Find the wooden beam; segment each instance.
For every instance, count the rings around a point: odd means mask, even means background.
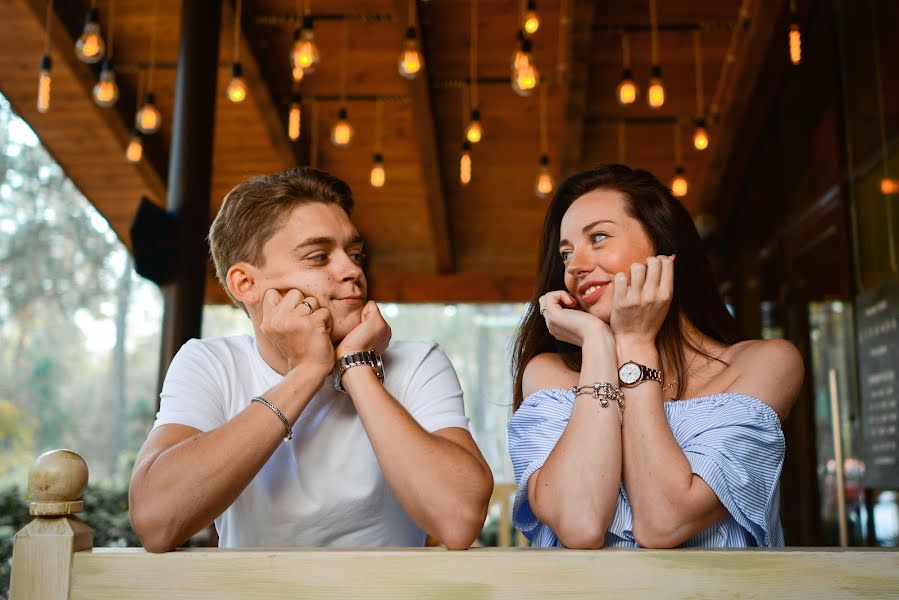
[[[50,109],[45,115],[38,112],[35,105],[37,88],[38,62],[43,52],[46,33],[47,2],[43,0],[18,0],[0,3],[0,20],[14,31],[15,35],[0,36],[0,91],[9,99],[15,112],[31,126],[44,146],[82,193],[103,212],[105,208],[116,207],[117,214],[132,214],[142,196],[148,196],[159,204],[165,204],[166,186],[158,168],[147,159],[133,165],[125,162],[124,151],[130,138],[131,126],[119,110],[98,107],[93,100],[91,92],[97,78],[92,68],[78,60],[73,51],[74,42],[65,25],[54,11],[50,18],[52,73],[52,88]],[[130,220],[112,219],[111,224],[121,240],[130,247],[128,231]]]
[[[784,52],[781,68],[788,62],[786,37],[780,45],[772,38],[779,29],[778,25],[784,14],[785,0],[772,0],[768,2],[753,2],[750,17],[750,29],[737,53],[726,90],[720,95],[719,104],[724,109],[711,131],[714,137],[709,149],[712,154],[701,179],[704,183],[697,207],[699,211],[713,210],[720,215],[728,211],[731,194],[722,194],[723,189],[736,184],[736,179],[741,171],[745,169],[745,159],[739,166],[734,160],[740,148],[755,148],[763,129],[761,119],[767,117],[769,107],[774,98],[776,86],[772,85],[760,90],[758,85],[764,72],[769,79],[772,75],[764,69],[772,42]],[[746,121],[750,113],[756,118],[750,123]],[[745,158],[749,158],[749,152],[744,152]]]
[[[425,202],[428,214],[430,233],[434,255],[435,271],[439,273],[452,273],[455,267],[451,239],[449,220],[443,187],[443,179],[441,171],[441,162],[431,94],[430,77],[423,36],[423,28],[418,26],[418,34],[424,66],[415,79],[408,81],[408,91],[411,102],[413,121],[413,128],[423,183],[426,191]],[[407,0],[394,0],[395,13],[403,35],[397,44],[397,53],[399,53],[409,18]]]
[[[561,0],[562,10],[571,9],[560,22],[560,34],[565,42],[562,48],[564,55],[560,59],[560,64],[566,67],[560,71],[560,84],[562,92],[563,122],[560,143],[559,177],[563,179],[582,168],[583,152],[584,124],[588,99],[588,84],[590,73],[590,57],[593,51],[594,23],[597,3],[591,0]]]

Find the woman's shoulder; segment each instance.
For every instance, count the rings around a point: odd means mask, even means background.
[[[766,340],[747,340],[729,347],[726,353],[732,382],[725,391],[736,391],[757,398],[772,407],[782,420],[786,417],[793,405],[800,390],[804,375],[804,365],[801,353],[791,342],[783,339],[770,339]]]
[[[525,398],[539,390],[549,388],[569,388],[577,383],[579,374],[567,366],[562,356],[557,353],[544,353],[536,356],[529,361],[525,368],[522,381],[522,393]]]

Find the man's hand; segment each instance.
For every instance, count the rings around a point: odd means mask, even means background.
[[[270,289],[264,293],[262,305],[262,318],[260,330],[287,361],[289,371],[300,364],[325,378],[334,365],[334,351],[330,336],[332,318],[329,309],[321,308],[318,301],[312,296],[304,296],[299,290],[291,289],[282,296],[278,290]]]
[[[392,335],[391,329],[382,316],[375,302],[370,299],[362,309],[360,324],[348,333],[338,346],[333,358],[338,359],[351,353],[371,350],[375,350],[382,353],[386,350]]]

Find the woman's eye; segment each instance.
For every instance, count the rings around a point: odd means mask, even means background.
[[[608,237],[606,234],[602,233],[595,233],[590,235],[590,240],[591,238],[592,243],[596,244],[602,241]]]
[[[307,257],[309,261],[310,260],[314,262],[325,262],[327,259],[327,255],[323,253],[321,254],[317,254]]]
[[[352,260],[358,264],[362,264],[366,256],[364,252],[360,251],[358,252],[354,252],[350,253]]]
[[[570,257],[572,253],[572,252],[568,251],[564,251],[560,253],[561,258],[563,263],[567,261]]]

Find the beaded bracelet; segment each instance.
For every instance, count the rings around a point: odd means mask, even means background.
[[[623,394],[619,388],[607,382],[596,382],[586,385],[572,386],[571,390],[575,397],[582,395],[589,395],[600,400],[600,404],[603,408],[608,407],[610,400],[616,402],[619,414],[620,422],[623,423],[623,413],[624,409],[623,398]]]

